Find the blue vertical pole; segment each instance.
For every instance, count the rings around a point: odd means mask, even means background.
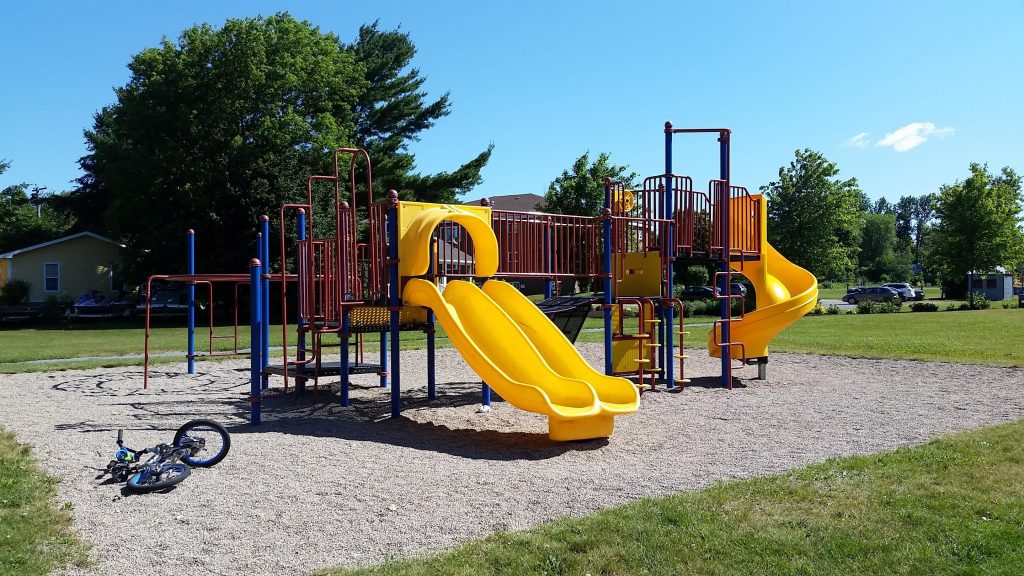
[[[195,374],[195,286],[193,282],[189,282],[187,289],[187,368],[188,374]],[[194,230],[190,229],[187,232],[187,273],[191,275],[195,274],[194,235]]]
[[[613,372],[612,339],[612,245],[611,182],[610,178],[606,178],[605,187],[605,207],[602,211],[603,256],[602,263],[604,277],[603,286],[604,296],[603,301],[604,331],[605,373],[610,376]]]
[[[306,379],[305,374],[305,349],[306,339],[305,328],[307,320],[303,313],[305,305],[306,291],[306,279],[304,275],[306,267],[306,257],[307,253],[304,245],[300,244],[297,256],[296,270],[297,276],[297,307],[298,311],[296,323],[297,327],[296,359],[299,363],[297,367],[296,385],[297,393],[301,395],[305,390]],[[296,222],[297,230],[297,239],[300,243],[306,240],[306,217],[304,209],[299,209]],[[287,313],[282,309],[282,315]]]
[[[389,301],[390,309],[391,353],[391,409],[393,418],[399,417],[401,410],[400,381],[400,314],[399,277],[398,266],[399,252],[398,247],[399,237],[398,218],[399,208],[398,193],[392,189],[388,194],[389,205],[387,226],[388,238]]]
[[[250,304],[251,360],[250,369],[251,373],[250,382],[250,421],[252,425],[259,425],[261,421],[261,377],[263,364],[261,357],[262,320],[261,315],[262,308],[261,303],[261,263],[259,259],[251,259],[250,264]]]
[[[269,217],[264,215],[261,219],[261,258],[263,275],[261,279],[261,316],[263,323],[263,330],[261,339],[262,351],[261,355],[264,369],[269,365],[270,353],[270,282],[269,278],[270,270],[269,229]],[[269,385],[269,375],[263,375],[262,387],[266,389]]]
[[[350,312],[348,308],[344,308],[342,312],[341,341],[340,368],[339,373],[340,377],[341,399],[342,406],[349,406],[350,402],[349,395],[350,382],[349,369],[349,362],[350,358],[349,349]]]
[[[380,363],[381,367],[380,378],[380,387],[385,388],[388,386],[388,373],[389,369],[388,360],[388,332],[385,331],[380,333]]]
[[[547,261],[546,266],[546,271],[549,275],[553,273],[553,260],[554,256],[553,235],[553,227],[551,219],[549,217],[546,222],[544,240],[546,257]],[[553,295],[555,280],[552,275],[545,281],[545,299],[550,299]]]
[[[436,399],[436,385],[435,372],[436,366],[435,345],[434,314],[432,310],[427,309],[426,317],[427,325],[426,337],[427,341],[427,379],[428,399]],[[431,280],[436,283],[436,277],[435,258],[437,246],[436,238],[431,241],[431,252],[429,256],[429,263],[427,273]]]
[[[668,299],[674,296],[674,271],[675,249],[674,226],[674,200],[672,170],[672,143],[673,135],[671,122],[665,122],[665,197],[663,202],[665,213],[664,218],[668,220],[664,234],[662,249],[666,251],[663,255],[667,264],[665,288],[666,292],[664,298]],[[662,321],[660,325],[664,339],[662,350],[664,360],[663,365],[664,371],[663,376],[665,380],[667,389],[675,389],[674,366],[674,330],[673,326],[674,308],[665,299],[661,307]]]
[[[720,177],[722,181],[722,190],[719,198],[723,249],[723,253],[720,265],[720,271],[726,273],[721,275],[720,286],[720,295],[725,297],[721,300],[720,314],[723,320],[727,320],[731,315],[730,309],[731,301],[728,296],[730,295],[730,285],[729,280],[731,243],[730,234],[730,157],[730,133],[727,129],[720,132]],[[731,342],[731,326],[729,321],[721,322],[721,340],[723,344],[721,348],[721,354],[722,386],[731,389],[731,347],[727,345]]]
[[[482,395],[481,402],[482,406],[491,406],[491,400],[492,402],[491,393],[491,389],[486,383],[482,382],[481,385],[481,391]]]

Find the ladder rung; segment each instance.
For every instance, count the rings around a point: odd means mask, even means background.
[[[688,335],[691,333],[688,331],[677,331],[676,334],[679,335]]]
[[[631,337],[639,339],[648,338],[650,337],[650,334],[637,334],[635,335],[631,335]]]
[[[684,379],[674,379],[674,382],[680,384],[690,383],[692,381],[691,380],[687,378],[682,378]]]
[[[649,359],[634,359],[633,361],[636,363],[651,363],[651,360]]]
[[[690,357],[687,355],[673,355],[674,358],[681,359],[687,359]]]
[[[651,323],[660,323],[663,322],[659,319],[643,319],[644,322]]]
[[[643,343],[644,348],[645,347],[652,348],[658,348],[662,347],[662,345],[657,343]]]
[[[647,373],[659,373],[663,372],[663,368],[653,368],[649,369],[645,369],[646,374]]]

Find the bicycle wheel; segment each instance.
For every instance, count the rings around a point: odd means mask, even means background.
[[[186,446],[192,443],[197,444],[189,453],[182,456],[181,460],[190,466],[201,467],[210,467],[220,462],[228,453],[231,443],[229,434],[223,426],[211,420],[200,419],[188,422],[178,429],[174,438],[174,446]]]
[[[181,482],[190,475],[191,470],[187,465],[180,463],[162,465],[156,474],[146,471],[141,471],[134,474],[128,479],[127,484],[130,491],[141,493],[155,491],[173,486]]]

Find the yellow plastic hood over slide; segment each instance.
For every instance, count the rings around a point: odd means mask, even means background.
[[[817,281],[813,274],[789,261],[767,242],[765,226],[761,225],[761,240],[762,252],[758,261],[745,262],[742,271],[754,287],[757,301],[757,310],[745,314],[742,319],[733,323],[730,333],[731,341],[744,343],[744,360],[768,356],[768,345],[782,330],[805,315],[816,306],[818,292]],[[720,326],[708,333],[708,347],[711,357],[721,357],[721,347],[714,342],[720,341]],[[761,223],[767,223],[767,203],[762,199],[761,206]],[[740,359],[740,347],[732,347],[731,358]],[[737,263],[732,263],[733,271],[740,271]]]
[[[614,415],[635,412],[638,404],[637,391],[627,380],[607,377],[589,368],[565,337],[549,322],[547,327],[528,314],[524,302],[546,321],[546,317],[521,295],[515,299],[505,288],[518,291],[505,283],[488,281],[483,291],[470,281],[450,281],[442,295],[435,284],[424,279],[412,278],[406,281],[402,295],[404,304],[430,308],[463,358],[489,386],[511,405],[548,416],[550,439],[560,441],[608,437],[613,431]],[[409,210],[400,210],[399,266],[403,276],[424,274],[429,266],[431,237],[434,228],[443,220],[452,220],[461,225],[472,237],[477,275],[491,276],[497,269],[497,244],[489,223],[472,211],[451,207],[408,202]],[[503,306],[510,306],[516,321],[507,313]],[[501,304],[492,299],[489,293],[499,296]],[[578,361],[567,357],[570,349]]]

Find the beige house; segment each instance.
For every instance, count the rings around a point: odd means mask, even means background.
[[[122,287],[123,281],[119,272],[122,245],[110,239],[91,232],[81,232],[66,237],[0,254],[0,287],[14,279],[25,281],[31,285],[29,300],[33,302],[44,302],[52,297],[58,299],[73,299],[90,289],[100,290],[109,296],[115,295]]]

